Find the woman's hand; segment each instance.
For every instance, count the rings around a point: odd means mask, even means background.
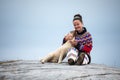
[[[73,36],[73,34],[69,33],[65,36],[65,40],[67,40],[65,41],[72,40]]]
[[[73,39],[69,41],[71,42],[70,43],[74,46],[76,46],[78,42],[74,39]]]

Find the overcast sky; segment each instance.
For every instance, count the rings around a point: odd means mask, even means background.
[[[37,60],[48,54],[49,52],[53,51],[61,45],[64,35],[68,33],[70,31],[74,29],[72,21],[75,14],[81,14],[83,18],[84,25],[91,34],[93,38],[93,48],[91,52],[92,59],[92,63],[103,64],[109,65],[112,66],[120,66],[120,36],[120,0],[49,0],[51,1],[45,0],[0,0],[0,61],[3,60],[14,60],[18,59],[33,60]]]

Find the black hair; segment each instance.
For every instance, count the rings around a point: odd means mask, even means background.
[[[82,24],[83,23],[82,16],[79,14],[75,14],[77,15],[74,15],[73,21],[75,20],[79,20]]]

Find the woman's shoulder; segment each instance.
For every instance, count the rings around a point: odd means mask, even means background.
[[[87,31],[85,34],[87,35],[91,35],[91,33]]]
[[[82,35],[88,37],[91,36],[91,33],[87,31],[88,32],[86,32]]]
[[[84,34],[80,35],[76,35],[76,37],[84,38],[83,37],[85,38],[90,37],[91,37],[91,36],[90,32],[85,32]]]

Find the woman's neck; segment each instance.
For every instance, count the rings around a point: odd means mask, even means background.
[[[81,30],[77,31],[78,33],[82,33],[83,31],[83,27]]]
[[[77,35],[78,33],[80,35],[85,33],[86,32],[86,28],[84,26],[81,31],[77,31]]]

